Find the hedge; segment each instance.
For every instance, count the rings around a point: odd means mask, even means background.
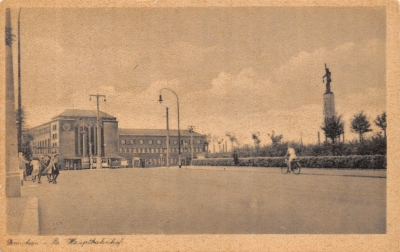
[[[339,168],[362,169],[386,169],[386,156],[382,155],[368,155],[364,156],[356,155],[351,156],[303,156],[296,158],[299,160],[302,167],[311,168]],[[239,166],[273,167],[281,167],[286,165],[284,157],[254,157],[252,158],[239,158]],[[208,158],[204,159],[193,159],[193,165],[200,166],[234,166],[234,162],[232,158]]]

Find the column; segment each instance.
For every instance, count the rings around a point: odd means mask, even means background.
[[[5,151],[6,165],[6,197],[21,197],[21,171],[19,170],[18,149],[18,142],[15,113],[14,80],[13,64],[12,45],[11,15],[10,9],[6,8],[6,19],[5,24],[6,30],[5,63],[6,71],[5,75],[6,79],[6,87],[5,122],[5,144],[6,153]]]

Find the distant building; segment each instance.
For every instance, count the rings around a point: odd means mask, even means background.
[[[97,112],[89,110],[74,110],[70,109],[53,118],[50,122],[31,128],[31,133],[34,138],[32,142],[32,149],[33,155],[40,156],[45,154],[58,153],[59,159],[62,169],[79,169],[96,168],[97,146]],[[103,112],[100,112],[101,151],[102,165],[104,167],[120,166],[137,167],[166,166],[166,130],[140,129],[118,129],[118,122],[116,118]],[[198,153],[206,152],[207,146],[204,136],[195,132],[191,133],[187,130],[181,130],[181,156],[188,162],[191,156],[191,148],[193,145],[193,154],[195,158]],[[178,134],[177,130],[169,130],[170,165],[176,165],[178,162]],[[193,142],[189,142],[192,136]]]
[[[166,166],[166,159],[167,149],[166,142],[167,130],[153,129],[119,129],[119,154],[128,160],[128,165],[133,167],[144,166]],[[193,148],[193,156],[196,157],[200,153],[205,153],[207,146],[205,136],[195,132],[191,133],[187,130],[181,130],[180,139],[181,157],[186,159],[186,163],[190,162],[191,154],[191,148]],[[178,130],[169,130],[170,165],[178,165]]]

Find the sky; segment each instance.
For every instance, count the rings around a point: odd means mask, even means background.
[[[357,139],[358,135],[350,131],[351,119],[363,110],[371,123],[373,131],[367,137],[380,132],[372,121],[386,109],[386,57],[385,53],[386,33],[386,16],[384,8],[366,7],[210,7],[206,8],[120,8],[64,9],[26,8],[21,10],[21,46],[22,104],[27,114],[27,125],[34,126],[50,121],[53,117],[67,109],[96,109],[96,101],[88,99],[90,94],[106,94],[106,102],[100,101],[100,110],[117,117],[120,128],[143,128],[158,129],[166,127],[165,108],[169,107],[170,128],[177,129],[177,110],[176,99],[172,92],[162,90],[163,104],[158,103],[161,88],[170,88],[178,94],[180,109],[180,129],[187,129],[189,125],[194,125],[196,131],[202,134],[210,134],[223,138],[227,132],[235,133],[241,145],[252,144],[251,133],[260,132],[261,145],[271,143],[268,134],[272,132],[283,135],[283,140],[307,143],[317,143],[323,120],[323,96],[326,85],[322,82],[325,62],[332,73],[331,91],[335,94],[336,113],[344,118],[346,140]],[[14,33],[16,34],[18,9],[12,9]],[[16,75],[17,50],[14,42],[14,70]]]

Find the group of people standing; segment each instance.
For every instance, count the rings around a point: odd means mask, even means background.
[[[56,184],[59,173],[58,154],[53,154],[55,155],[46,155],[40,158],[36,157],[34,157],[29,161],[23,160],[23,163],[27,164],[31,167],[31,171],[32,181],[35,182],[37,176],[38,180],[38,184],[42,183],[41,178],[42,176],[46,176],[49,183],[51,183]],[[30,175],[26,171],[26,175]]]

